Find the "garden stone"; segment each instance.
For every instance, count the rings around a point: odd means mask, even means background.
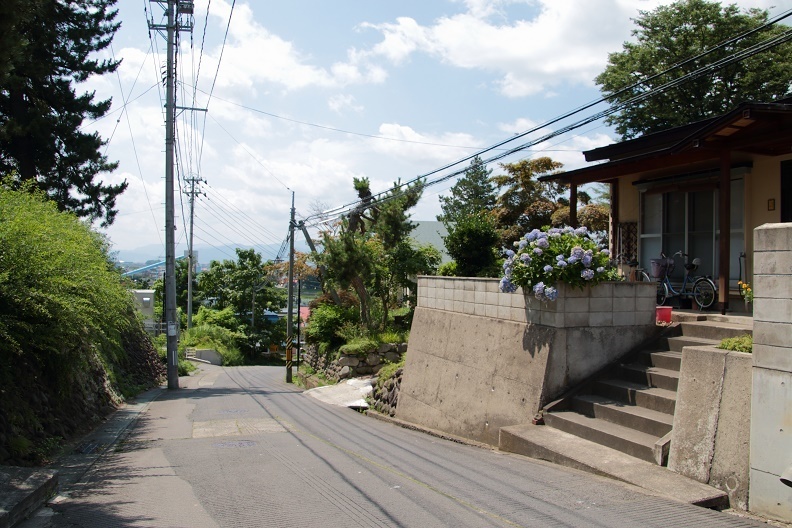
[[[401,354],[405,353],[407,350],[407,343],[402,343],[397,345],[396,351]]]
[[[343,366],[340,371],[338,375],[339,379],[344,379],[350,376],[351,370],[349,366]]]
[[[385,354],[385,360],[391,363],[395,363],[401,360],[401,355],[398,353],[393,351],[390,351]]]
[[[385,354],[393,349],[393,345],[392,345],[388,343],[383,343],[379,345],[378,352],[380,354]]]
[[[338,360],[337,364],[343,367],[345,366],[354,367],[358,366],[360,363],[360,359],[354,356],[343,356]]]
[[[377,365],[381,363],[382,359],[380,355],[375,353],[371,353],[367,356],[366,361],[366,363],[371,366]]]

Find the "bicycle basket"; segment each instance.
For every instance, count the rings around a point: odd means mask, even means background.
[[[674,269],[674,258],[661,258],[659,259],[650,259],[651,268],[652,274],[654,278],[661,279],[668,275],[672,273]]]

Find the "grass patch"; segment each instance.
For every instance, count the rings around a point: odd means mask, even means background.
[[[404,358],[400,361],[395,363],[387,363],[380,369],[378,373],[377,386],[382,387],[388,379],[392,378],[395,374],[398,369],[403,367],[405,363]]]
[[[340,347],[338,351],[342,354],[351,355],[364,355],[376,350],[379,346],[380,343],[375,339],[368,337],[357,337],[348,342]]]
[[[752,335],[746,334],[746,335],[730,338],[723,339],[717,348],[733,351],[736,351],[746,353],[752,353]]]

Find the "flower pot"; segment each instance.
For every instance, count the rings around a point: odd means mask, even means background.
[[[671,323],[672,318],[671,317],[672,311],[672,307],[668,306],[656,306],[656,321],[664,323]]]

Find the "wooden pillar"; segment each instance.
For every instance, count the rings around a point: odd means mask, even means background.
[[[615,258],[617,249],[620,251],[624,250],[620,247],[616,248],[619,231],[619,225],[620,221],[619,216],[619,197],[619,179],[609,181],[610,187],[610,221],[609,248],[613,258]]]
[[[731,152],[727,149],[722,149],[720,159],[719,194],[719,267],[718,277],[719,299],[722,314],[724,316],[728,307],[729,285],[730,255],[730,219],[731,197],[730,189],[731,161]]]
[[[577,183],[570,183],[570,195],[569,204],[570,202],[569,222],[570,226],[576,228],[578,227],[577,216]]]

